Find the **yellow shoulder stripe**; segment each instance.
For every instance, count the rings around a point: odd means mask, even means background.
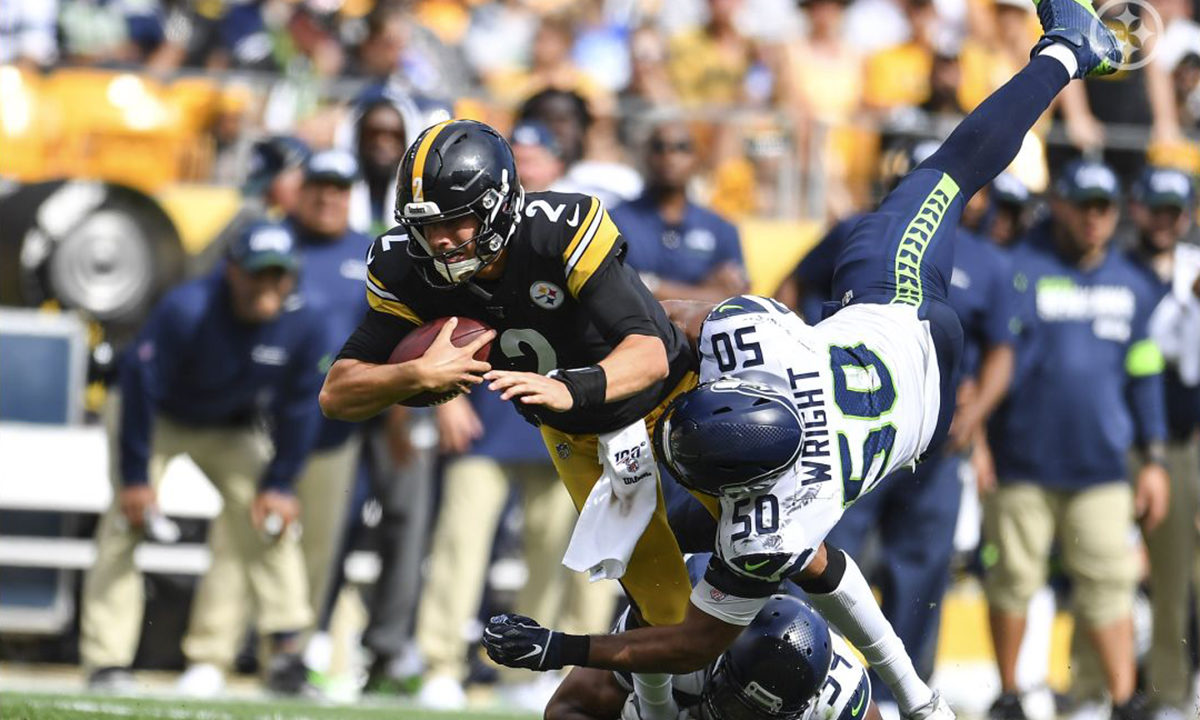
[[[600,201],[593,196],[590,200],[589,208],[585,217],[562,256],[564,263],[568,265],[573,254],[585,236],[595,217],[597,210],[600,209]]]
[[[395,316],[418,326],[422,325],[422,322],[418,315],[414,312],[406,305],[398,301],[385,299],[372,292],[368,288],[367,295],[367,299],[372,310]]]
[[[601,209],[598,216],[595,229],[586,245],[581,243],[579,255],[573,264],[568,265],[567,279],[569,292],[574,296],[578,295],[591,277],[609,255],[620,236],[619,231],[607,212]]]

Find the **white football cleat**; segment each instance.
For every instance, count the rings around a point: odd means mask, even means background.
[[[422,685],[416,697],[416,704],[420,707],[426,709],[446,711],[464,710],[467,706],[467,698],[461,683],[448,675],[435,675],[426,679]]]
[[[225,687],[225,677],[223,671],[214,664],[206,663],[191,664],[178,679],[176,689],[179,694],[196,698],[214,698],[221,694]]]
[[[926,704],[909,713],[902,715],[907,720],[956,720],[956,715],[949,705],[942,696],[940,692],[935,692],[931,700]]]

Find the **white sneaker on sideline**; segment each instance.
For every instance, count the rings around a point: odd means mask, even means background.
[[[176,689],[179,694],[197,698],[212,698],[221,694],[225,687],[225,677],[223,671],[215,665],[207,663],[197,663],[189,666],[177,681]]]
[[[1108,720],[1111,716],[1111,705],[1107,703],[1093,700],[1083,702],[1073,711],[1067,714],[1067,720]]]
[[[306,645],[302,654],[303,663],[310,669],[320,674],[328,674],[332,664],[333,644],[331,636],[324,632],[314,632]]]
[[[448,711],[461,710],[467,707],[467,698],[462,685],[454,678],[444,675],[436,675],[428,678],[424,681],[416,697],[417,705],[426,709]]]
[[[497,688],[497,693],[506,704],[514,708],[539,714],[543,712],[563,679],[560,674],[549,673],[538,673],[536,678],[529,682],[504,685]]]

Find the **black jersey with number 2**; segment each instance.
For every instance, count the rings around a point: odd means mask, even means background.
[[[634,272],[623,263],[627,245],[598,199],[587,195],[541,192],[527,194],[520,224],[507,249],[501,278],[491,282],[476,280],[447,290],[432,288],[422,280],[406,250],[407,236],[399,227],[375,240],[368,254],[367,294],[371,309],[341,351],[340,357],[384,363],[395,345],[416,326],[440,317],[457,316],[477,319],[498,331],[488,361],[496,368],[545,374],[556,368],[591,366],[605,357],[629,335],[657,336],[664,341],[670,366],[669,377],[628,398],[599,407],[558,413],[542,409],[535,413],[518,403],[525,415],[566,433],[600,433],[619,429],[648,414],[695,365],[687,342]]]

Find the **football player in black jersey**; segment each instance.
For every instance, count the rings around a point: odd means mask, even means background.
[[[623,264],[627,245],[598,199],[586,195],[548,192],[524,194],[507,141],[487,124],[456,119],[428,128],[408,150],[399,170],[396,215],[399,227],[375,240],[368,255],[368,297],[371,308],[329,372],[319,401],[327,416],[360,421],[418,392],[466,389],[485,381],[541,429],[549,452],[578,510],[601,474],[596,434],[619,430],[643,419],[650,427],[673,396],[695,385],[695,360],[681,331],[674,326],[634,271]],[[683,621],[691,588],[680,551],[669,528],[660,489],[657,510],[634,551],[621,582],[647,624],[664,625]],[[444,316],[474,317],[497,331],[462,348],[453,347],[449,322],[422,358],[398,364],[385,364],[396,343],[420,324]],[[471,358],[482,343],[494,339],[488,363]]]

